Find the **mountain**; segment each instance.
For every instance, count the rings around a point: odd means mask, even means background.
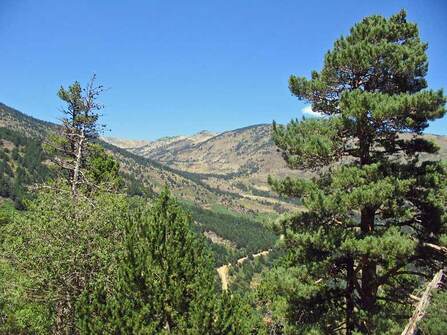
[[[271,141],[271,125],[255,125],[221,133],[214,133],[203,131],[191,136],[179,136],[167,137],[141,145],[119,145],[125,139],[114,142],[105,137],[105,141],[127,149],[135,154],[149,158],[178,169],[193,173],[208,174],[217,174],[223,176],[240,172],[250,166],[252,170],[259,169],[263,170],[285,166]],[[274,155],[273,159],[266,160],[265,156]]]
[[[164,137],[152,142],[148,142],[142,145],[136,145],[132,147],[128,147],[129,150],[143,156],[147,156],[156,160],[158,157],[151,157],[150,153],[155,151],[160,152],[164,152],[169,155],[170,153],[174,153],[178,151],[184,150],[188,148],[193,147],[217,135],[218,134],[210,132],[205,130],[191,136],[174,136]]]
[[[274,207],[280,211],[286,208],[289,204],[272,193],[267,182],[268,175],[280,176],[297,175],[308,177],[312,176],[311,171],[291,171],[286,165],[272,140],[272,126],[267,124],[260,124],[215,134],[203,131],[191,136],[176,136],[149,142],[143,145],[127,146],[126,150],[135,154],[158,162],[168,167],[184,173],[207,186],[219,191],[234,194],[240,197],[240,203],[249,208],[248,199],[254,200],[258,203],[253,209],[257,211],[268,211]],[[424,134],[424,138],[432,141],[439,146],[440,150],[436,155],[428,154],[422,155],[421,159],[447,159],[447,136]],[[403,134],[402,137],[413,136],[410,134]]]
[[[294,200],[280,198],[271,191],[267,183],[268,175],[283,177],[289,175],[312,176],[311,171],[292,171],[288,169],[271,138],[271,125],[261,124],[219,133],[203,131],[191,136],[179,136],[165,137],[155,141],[139,141],[105,137],[98,141],[118,160],[130,194],[139,194],[145,189],[157,194],[166,184],[191,212],[199,230],[209,239],[211,247],[215,253],[216,264],[223,264],[249,254],[269,249],[275,244],[276,236],[263,224],[285,211],[301,210],[301,206]],[[36,143],[41,143],[49,133],[58,130],[57,125],[33,118],[0,103],[0,155],[9,161],[0,170],[0,184],[11,185],[10,197],[15,201],[19,200],[22,192],[20,180],[38,181],[47,174],[44,162],[45,157],[40,149],[36,147]],[[440,153],[429,158],[447,158],[447,136],[423,135],[440,146]],[[40,170],[38,174],[31,173],[37,166]]]
[[[150,142],[149,141],[139,140],[134,140],[122,139],[114,137],[102,137],[104,138],[102,139],[108,143],[121,148],[128,149],[144,146],[149,144]]]
[[[107,150],[113,153],[120,162],[122,173],[136,179],[146,187],[156,192],[160,191],[166,183],[172,189],[174,193],[181,195],[183,199],[201,204],[209,202],[213,203],[219,199],[213,192],[206,187],[182,174],[149,159],[146,159],[111,144],[103,143]],[[0,104],[0,127],[11,130],[24,137],[43,141],[48,134],[57,130],[58,126],[52,123],[33,118],[4,104]]]
[[[275,234],[262,223],[269,217],[276,215],[276,210],[282,211],[295,205],[279,200],[274,204],[265,203],[256,198],[245,197],[238,192],[231,192],[208,183],[201,175],[166,165],[153,159],[137,155],[133,150],[137,147],[147,148],[151,146],[160,150],[169,146],[183,150],[187,147],[201,143],[218,135],[207,132],[202,132],[191,137],[166,138],[159,140],[157,144],[145,142],[104,138],[111,144],[102,140],[98,142],[120,162],[120,171],[123,176],[130,194],[140,194],[145,189],[152,193],[157,193],[166,185],[191,212],[199,230],[209,238],[211,248],[214,252],[216,265],[223,264],[247,254],[271,248],[276,240]],[[57,125],[33,118],[4,104],[0,104],[0,152],[3,167],[0,167],[0,190],[5,189],[0,195],[0,204],[5,197],[19,203],[26,186],[40,181],[47,175],[45,157],[40,145],[50,133],[59,130]],[[40,172],[36,175],[31,172],[38,167]],[[118,144],[123,147],[116,146],[112,143]]]
[[[216,134],[204,131],[190,136],[180,136],[165,138],[150,142],[142,146],[138,145],[132,147],[126,146],[126,150],[135,154],[158,162],[168,167],[184,173],[207,186],[218,191],[232,194],[240,198],[239,202],[242,207],[258,212],[264,212],[281,211],[295,207],[271,191],[267,181],[268,175],[282,176],[298,174],[310,176],[308,171],[291,171],[286,165],[271,138],[271,125],[261,124]]]
[[[121,148],[128,149],[132,152],[134,152],[142,156],[149,156],[151,152],[158,150],[160,151],[165,150],[167,152],[171,152],[193,146],[205,141],[217,135],[218,134],[204,130],[191,136],[169,136],[161,138],[155,141],[135,140],[130,140],[112,137],[102,137],[104,141]]]
[[[0,127],[6,128],[23,133],[25,135],[28,137],[40,138],[50,131],[56,129],[56,125],[52,123],[40,120],[27,115],[21,112],[2,103],[0,103]]]

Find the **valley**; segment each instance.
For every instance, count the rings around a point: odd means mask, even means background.
[[[296,176],[312,178],[312,171],[289,169],[273,143],[271,125],[264,124],[218,133],[204,131],[188,136],[175,136],[162,138],[154,141],[121,139],[109,137],[102,137],[100,143],[118,159],[128,190],[133,194],[144,194],[150,197],[159,193],[166,184],[192,214],[197,225],[197,229],[203,233],[214,253],[216,266],[221,266],[238,260],[248,255],[255,254],[274,247],[277,237],[272,230],[272,223],[281,213],[293,211],[298,212],[304,209],[298,202],[278,196],[267,183],[268,176],[273,175],[277,177]],[[58,129],[56,125],[30,117],[4,104],[0,104],[0,128],[12,130],[25,139],[44,143],[47,135]],[[438,145],[440,150],[436,157],[424,153],[423,158],[447,158],[447,136],[423,135]],[[3,150],[12,151],[11,142],[5,138],[1,141]],[[30,183],[42,179],[36,177],[30,178]],[[39,169],[46,169],[45,164]],[[19,163],[14,163],[12,169]]]
[[[0,335],[391,335],[447,335],[447,94],[445,26],[447,10],[442,2],[392,1],[284,2],[230,1],[213,2],[155,1],[2,1],[0,7],[3,43],[0,106]]]
[[[132,195],[143,195],[151,198],[167,185],[173,193],[192,214],[198,231],[203,232],[214,255],[216,267],[273,247],[277,238],[271,227],[271,223],[281,212],[300,208],[297,204],[278,197],[270,191],[266,182],[268,174],[277,171],[285,175],[287,170],[269,137],[270,133],[269,125],[260,125],[221,134],[204,132],[191,136],[181,136],[161,139],[153,142],[102,138],[99,143],[119,161],[121,173],[125,181],[127,191]],[[48,160],[39,150],[38,157],[32,157],[37,161],[28,168],[23,164],[27,161],[27,148],[22,143],[30,141],[40,149],[50,134],[58,129],[56,125],[33,118],[4,104],[0,104],[0,128],[7,132],[1,136],[0,148],[8,161],[1,174],[6,173],[3,197],[15,197],[10,189],[19,182],[18,176],[13,172],[23,165],[26,176],[19,191],[22,197],[26,188],[49,177]],[[192,162],[188,162],[187,155],[194,155],[194,148],[204,153]],[[20,160],[14,161],[9,158],[14,147]],[[12,131],[17,140],[15,146],[10,139],[11,135],[5,137],[8,131]],[[35,170],[34,165],[39,166],[35,176],[30,169]],[[249,167],[250,158],[256,163]],[[256,135],[257,131],[261,132],[262,136]],[[274,160],[268,157],[274,154]]]

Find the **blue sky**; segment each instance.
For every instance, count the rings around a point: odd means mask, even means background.
[[[409,19],[418,23],[422,38],[429,43],[429,87],[437,89],[447,87],[447,1],[323,1],[249,0],[157,1],[79,0],[75,1],[23,0],[0,0],[0,75],[0,101],[38,118],[56,122],[61,104],[56,95],[59,85],[67,85],[76,80],[86,83],[93,72],[97,74],[99,82],[110,88],[100,100],[106,105],[103,120],[111,130],[110,135],[135,139],[154,139],[165,135],[189,134],[202,130],[222,131],[260,123],[269,123],[274,119],[283,124],[293,117],[301,117],[304,105],[289,94],[286,81],[291,74],[309,75],[310,71],[321,67],[324,54],[340,35],[348,33],[350,27],[365,16],[373,14],[390,15],[402,8],[407,8]],[[432,124],[427,132],[447,134],[447,118]]]

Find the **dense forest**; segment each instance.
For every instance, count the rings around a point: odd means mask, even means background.
[[[296,174],[283,178],[269,177],[270,189],[290,203],[305,206],[299,210],[268,215],[233,212],[222,203],[212,207],[200,206],[200,198],[214,191],[230,201],[236,201],[237,195],[213,189],[193,173],[180,172],[100,141],[103,88],[94,76],[86,86],[76,82],[57,91],[63,107],[60,125],[52,126],[12,113],[0,129],[0,334],[187,334],[196,335],[347,334],[419,334],[442,335],[447,333],[447,161],[420,159],[422,153],[436,154],[439,148],[421,136],[430,122],[445,115],[446,98],[441,90],[430,90],[425,77],[428,70],[427,44],[420,39],[417,25],[407,21],[406,12],[402,11],[390,17],[370,16],[357,23],[347,36],[340,37],[325,55],[322,68],[311,72],[311,78],[291,75],[288,87],[294,96],[309,103],[320,117],[292,121],[286,125],[272,124],[273,140],[290,170],[307,169],[313,171],[311,179]],[[183,183],[193,182],[198,201],[176,198],[170,189],[176,186],[176,178]],[[162,171],[162,188],[142,172],[143,164]],[[215,268],[223,266],[228,272],[228,285],[224,286]],[[32,127],[36,132],[25,133],[22,127]],[[16,130],[11,126],[13,117],[17,117]]]
[[[0,128],[0,139],[1,143],[0,148],[0,197],[13,199],[16,208],[20,209],[24,208],[24,198],[28,193],[26,187],[47,180],[50,175],[50,171],[44,163],[46,158],[41,146],[37,140],[26,137],[16,131],[5,128]]]

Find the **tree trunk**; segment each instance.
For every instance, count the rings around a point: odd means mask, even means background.
[[[361,326],[361,330],[363,334],[372,334],[374,327],[371,316],[376,313],[377,281],[377,264],[366,255],[363,255],[361,261],[361,281],[360,304],[362,309],[368,314],[367,319]],[[371,157],[370,152],[372,137],[368,129],[368,117],[366,112],[363,117],[359,120],[359,126],[357,134],[359,141],[359,151],[360,165],[363,167],[371,163]],[[375,209],[371,206],[365,205],[361,210],[361,219],[360,224],[362,237],[370,236],[374,231],[375,217]]]
[[[347,276],[346,299],[346,314],[345,318],[346,324],[346,335],[351,335],[354,330],[355,325],[354,320],[354,295],[353,297],[355,287],[354,282],[356,280],[355,276],[354,267],[354,262],[352,258],[349,258],[347,262]]]
[[[56,316],[55,317],[55,322],[53,330],[53,334],[60,335],[70,335],[75,334],[74,321],[74,314],[71,296],[67,293],[66,297],[56,303],[55,312]]]
[[[84,129],[82,129],[79,137],[78,144],[75,156],[75,161],[73,173],[73,178],[71,187],[72,189],[72,196],[75,198],[77,195],[77,186],[79,178],[80,171],[83,155],[83,149],[85,137]]]
[[[377,277],[376,273],[377,269],[377,264],[365,255],[361,259],[362,264],[361,291],[360,293],[362,309],[372,316],[376,313],[377,282]],[[369,236],[374,230],[375,209],[368,207],[366,207],[361,210],[361,231],[363,236]],[[368,321],[364,326],[363,330],[365,334],[370,334],[373,330],[372,320],[368,316]]]

